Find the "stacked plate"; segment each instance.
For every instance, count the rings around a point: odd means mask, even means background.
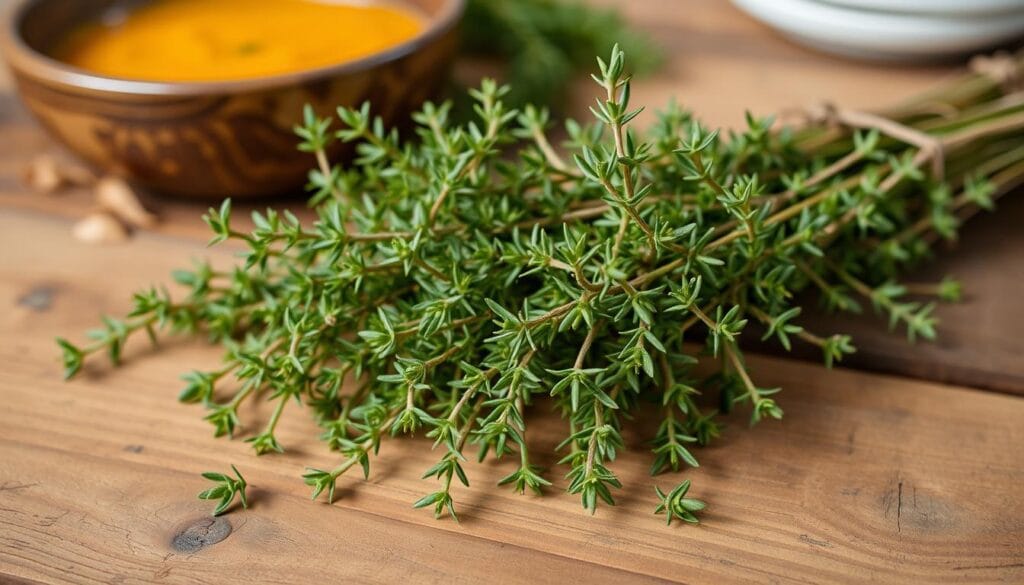
[[[895,60],[915,60],[943,58],[986,49],[1024,37],[1024,0],[732,0],[736,5],[758,19],[800,43],[833,53],[863,58]]]

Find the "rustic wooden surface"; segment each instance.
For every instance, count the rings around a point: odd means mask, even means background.
[[[78,334],[95,325],[98,312],[122,313],[133,289],[165,281],[168,271],[204,254],[224,265],[227,251],[203,249],[205,227],[195,219],[206,204],[150,200],[166,218],[161,227],[122,246],[86,247],[68,236],[71,223],[92,205],[84,192],[46,198],[28,193],[18,178],[27,159],[55,149],[4,90],[0,95],[0,302],[0,462],[0,582],[168,583],[481,582],[502,575],[515,582],[641,581],[728,582],[1024,582],[1024,454],[1024,401],[1017,397],[845,370],[828,373],[816,365],[772,358],[750,358],[760,384],[784,386],[785,420],[748,430],[743,415],[732,421],[721,443],[700,452],[701,469],[651,480],[642,421],[626,430],[630,451],[614,465],[624,484],[618,507],[587,516],[565,489],[555,456],[543,461],[556,484],[547,497],[519,496],[492,485],[511,468],[504,462],[468,466],[472,487],[456,492],[463,522],[438,521],[409,504],[434,486],[418,476],[435,460],[421,440],[387,442],[368,483],[351,476],[341,481],[336,504],[311,503],[299,477],[305,465],[330,466],[337,460],[315,438],[315,428],[299,410],[287,414],[279,429],[287,454],[256,458],[242,441],[214,440],[199,408],[174,402],[182,369],[216,365],[219,352],[199,344],[168,340],[159,354],[139,344],[128,347],[128,364],[116,373],[94,363],[74,383],[61,383],[53,336]],[[636,101],[662,104],[673,93],[715,125],[736,126],[746,105],[766,113],[827,98],[866,108],[906,96],[949,74],[945,68],[876,68],[821,56],[790,45],[718,0],[620,2],[631,20],[665,45],[671,57],[661,75],[637,82]],[[1024,280],[1017,253],[1024,249],[1019,200],[1000,218],[979,218],[966,232],[960,248],[925,272],[963,276],[971,286],[966,304],[941,308],[945,324],[939,344],[908,347],[862,322],[841,324],[859,337],[859,364],[1009,391],[1024,389],[1024,343],[1018,333],[1024,319],[1012,293]],[[205,485],[198,472],[225,468],[235,462],[253,485],[253,506],[211,526],[208,504],[193,498]],[[710,504],[702,525],[665,527],[652,516],[655,483],[667,488],[685,477],[694,478],[694,494]],[[530,426],[534,453],[551,452],[562,429],[555,420]],[[243,412],[243,436],[269,414],[259,405]],[[579,85],[579,104],[589,99],[590,87]]]
[[[938,246],[936,261],[920,267],[907,275],[906,282],[937,283],[945,276],[953,276],[963,283],[965,297],[961,302],[941,305],[936,312],[940,320],[936,341],[908,344],[902,331],[888,332],[886,318],[872,314],[870,306],[865,306],[866,317],[849,314],[832,315],[812,303],[805,319],[813,331],[824,333],[843,332],[853,336],[858,352],[845,358],[847,366],[910,376],[1017,394],[1024,394],[1024,322],[1024,304],[1017,293],[1024,284],[1024,230],[1020,227],[1024,212],[1024,191],[1007,195],[1000,203],[998,214],[979,216],[964,226],[960,241],[954,246]],[[820,361],[820,353],[816,348],[796,347],[798,356]]]
[[[127,366],[116,372],[94,362],[77,381],[62,383],[53,338],[93,327],[96,313],[125,311],[130,293],[198,255],[209,255],[216,265],[229,261],[224,252],[206,252],[196,240],[145,234],[128,246],[88,248],[74,244],[66,220],[20,210],[0,216],[0,249],[7,251],[0,260],[0,364],[0,566],[4,574],[37,581],[124,582],[311,582],[330,577],[361,582],[479,582],[499,572],[511,581],[564,582],[592,576],[596,582],[672,580],[700,582],[986,581],[1020,582],[1024,577],[1024,454],[1024,401],[1015,397],[841,370],[830,373],[810,364],[767,358],[750,360],[760,384],[784,387],[785,420],[747,429],[744,413],[731,422],[722,442],[699,453],[704,466],[686,474],[710,506],[701,526],[665,526],[654,517],[653,483],[670,488],[683,474],[650,478],[643,421],[626,429],[630,452],[613,464],[624,484],[618,508],[603,507],[590,518],[568,494],[553,456],[542,460],[555,484],[548,497],[518,496],[493,484],[511,469],[509,461],[467,466],[473,487],[456,491],[463,522],[438,521],[409,504],[435,485],[418,477],[436,457],[423,440],[386,441],[368,486],[356,477],[343,478],[335,506],[310,502],[299,477],[305,465],[328,467],[337,461],[316,439],[316,430],[303,411],[291,410],[280,427],[287,454],[255,458],[244,442],[213,439],[199,407],[174,403],[182,369],[215,365],[219,352],[204,345],[167,341],[162,352],[152,352],[143,343],[129,346]],[[225,516],[233,531],[223,541],[198,550],[173,544],[177,533],[192,523],[207,524],[210,505],[193,497],[205,485],[198,472],[225,468],[234,461],[254,486],[252,509]],[[555,420],[531,425],[532,453],[550,453],[564,428]],[[244,438],[269,414],[262,404],[243,409]]]

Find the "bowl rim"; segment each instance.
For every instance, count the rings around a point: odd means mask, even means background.
[[[428,19],[426,26],[413,37],[394,46],[361,58],[299,71],[236,80],[181,82],[148,81],[99,75],[68,64],[30,47],[19,32],[27,10],[35,4],[47,0],[15,0],[10,2],[3,13],[0,28],[0,47],[10,68],[16,73],[85,93],[102,93],[127,97],[169,97],[208,96],[276,89],[369,70],[419,51],[455,28],[465,10],[466,0],[444,0],[439,12]]]

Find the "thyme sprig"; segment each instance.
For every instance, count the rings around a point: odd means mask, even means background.
[[[776,127],[771,119],[748,118],[747,129],[725,136],[709,130],[676,105],[660,113],[646,134],[637,133],[624,55],[617,47],[599,65],[594,123],[567,121],[564,151],[550,144],[547,112],[530,106],[518,112],[504,105],[506,89],[488,80],[471,93],[477,118],[464,124],[451,121],[447,105],[426,104],[415,116],[416,136],[406,139],[382,126],[369,107],[339,108],[336,121],[308,114],[296,133],[317,162],[309,183],[317,220],[310,225],[285,212],[254,213],[252,233],[235,230],[229,201],[205,215],[215,243],[234,239],[246,249],[239,265],[223,272],[202,263],[173,277],[188,293],[177,301],[163,288],[139,292],[127,320],[107,319],[85,347],[59,340],[68,377],[79,371],[86,356],[106,351],[116,363],[127,337],[143,330],[207,335],[226,349],[222,368],[188,373],[181,400],[204,404],[216,435],[246,433],[258,455],[287,449],[275,435],[279,420],[302,407],[313,415],[340,461],[333,469],[309,469],[304,477],[314,494],[333,500],[339,478],[357,465],[367,478],[382,442],[399,435],[423,434],[433,440],[439,461],[423,473],[440,484],[414,504],[455,518],[457,486],[472,481],[464,465],[469,447],[483,457],[514,460],[501,483],[519,492],[545,490],[555,472],[538,467],[528,428],[535,401],[552,402],[566,422],[565,439],[558,447],[569,490],[591,512],[621,489],[614,462],[624,447],[622,426],[640,408],[658,411],[657,427],[643,430],[652,440],[652,474],[698,466],[699,449],[720,435],[720,418],[734,408],[749,412],[751,424],[783,417],[779,389],[761,386],[746,364],[740,342],[755,328],[787,350],[799,342],[819,347],[828,366],[855,350],[848,335],[810,331],[801,317],[803,290],[817,291],[827,307],[856,312],[868,303],[911,339],[934,337],[937,326],[929,296],[952,301],[961,293],[956,282],[899,284],[899,273],[928,256],[935,239],[953,239],[961,220],[1024,180],[1024,140],[1019,93],[1007,97],[998,81],[973,73],[941,92],[906,104],[877,128],[843,125],[879,117],[849,115],[800,128]],[[658,491],[666,517],[693,521],[702,503],[685,497],[689,480],[667,494]],[[274,402],[273,414],[259,428],[239,419],[239,405],[256,399]],[[324,150],[335,141],[355,143],[357,157],[345,166],[329,163]],[[941,176],[933,160],[942,152]],[[913,132],[891,132],[894,124]]]
[[[655,515],[664,514],[666,518],[666,525],[671,525],[672,519],[677,518],[687,523],[696,524],[700,522],[695,514],[706,507],[705,502],[697,499],[685,497],[691,485],[691,480],[685,480],[666,494],[656,485],[655,490],[660,502],[655,511]]]
[[[237,496],[243,508],[248,508],[248,500],[246,492],[248,485],[244,478],[234,465],[230,465],[235,477],[217,472],[205,472],[201,475],[206,479],[215,483],[215,486],[199,493],[197,498],[207,500],[219,500],[212,514],[217,517],[226,511]]]

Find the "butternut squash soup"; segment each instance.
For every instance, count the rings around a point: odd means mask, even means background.
[[[424,24],[418,14],[393,4],[303,0],[157,0],[121,14],[108,14],[99,22],[87,25],[76,31],[54,52],[55,57],[70,64],[100,75],[140,80],[173,82],[239,80],[307,70],[349,61],[385,50],[416,36]]]

